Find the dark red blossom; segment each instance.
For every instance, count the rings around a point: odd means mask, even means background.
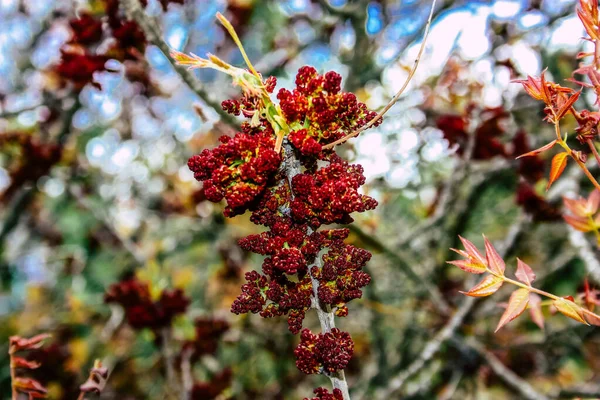
[[[316,397],[310,398],[305,398],[302,400],[343,400],[343,394],[341,390],[336,388],[336,390],[335,388],[331,394],[327,389],[321,387],[314,389],[314,395],[315,393]]]
[[[282,112],[294,129],[289,136],[290,141],[303,155],[315,157],[321,152],[322,146],[333,142],[361,127],[376,116],[375,112],[369,111],[364,103],[359,102],[353,93],[341,92],[341,76],[332,70],[324,75],[319,75],[313,67],[305,66],[299,69],[295,80],[296,88],[292,91],[285,89],[280,89],[277,96]],[[379,120],[375,125],[381,124]],[[294,127],[299,124],[299,128]]]
[[[525,182],[521,182],[517,188],[516,203],[522,207],[527,214],[531,215],[534,221],[540,222],[558,221],[561,217],[561,212],[557,207],[549,203],[543,198],[535,192],[534,188],[529,184]]]
[[[334,327],[331,332],[325,333],[313,334],[309,329],[304,329],[301,334],[301,340],[294,352],[297,359],[296,362],[298,369],[307,374],[327,373],[330,374],[345,368],[350,360],[354,350],[354,344],[349,334]]]
[[[377,205],[377,201],[370,197],[359,193],[357,189],[365,183],[362,165],[352,165],[335,157],[329,166],[319,169],[313,174],[306,173],[297,175],[293,178],[292,184],[295,197],[290,206],[292,215],[296,220],[306,222],[316,228],[323,224],[340,223],[349,223],[354,220],[349,215],[354,212],[361,212],[374,209]]]
[[[341,316],[347,315],[346,303],[354,299],[361,298],[362,294],[361,288],[369,284],[371,278],[367,273],[361,270],[364,265],[370,260],[371,255],[368,251],[343,243],[341,241],[331,246],[330,251],[323,256],[324,265],[321,269],[313,267],[313,277],[319,280],[318,296],[323,303],[338,307],[341,311]]]
[[[110,286],[105,295],[105,302],[110,303],[117,303],[123,307],[129,324],[136,329],[141,329],[146,328],[157,329],[168,326],[177,315],[185,313],[190,302],[181,289],[171,290],[164,290],[157,301],[152,299],[149,287],[147,284],[136,279],[129,279]]]
[[[87,53],[73,52],[66,50],[61,50],[61,62],[57,67],[58,74],[63,78],[73,82],[77,88],[82,88],[85,84],[93,82],[93,75],[95,72],[104,71],[106,62],[109,58],[103,55],[95,55]]]
[[[188,166],[194,173],[195,178],[204,183],[204,192],[208,200],[218,202],[225,198],[227,205],[225,212],[225,216],[234,216],[245,212],[259,197],[265,189],[267,184],[278,169],[282,158],[273,150],[275,141],[272,131],[267,129],[253,136],[240,132],[233,137],[223,136],[219,139],[222,144],[216,148],[211,150],[207,149],[189,159]]]
[[[507,156],[507,152],[503,143],[498,139],[505,133],[505,129],[502,125],[502,120],[508,117],[509,114],[501,107],[482,110],[479,114],[479,118],[483,121],[474,129],[476,135],[472,158],[478,160],[482,160],[489,159],[496,156]],[[467,132],[469,128],[465,117],[458,115],[442,115],[437,119],[436,124],[439,129],[442,130],[445,139],[452,145],[458,145],[457,153],[462,154],[467,145],[469,136]]]
[[[86,45],[95,43],[100,41],[102,37],[102,21],[94,17],[88,13],[82,13],[78,18],[70,20],[69,23],[71,29],[73,33],[70,43],[77,43]]]

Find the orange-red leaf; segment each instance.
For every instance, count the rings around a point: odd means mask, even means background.
[[[466,260],[462,260],[448,261],[448,263],[456,266],[466,272],[476,274],[481,274],[487,271],[485,265],[474,263],[469,259]]]
[[[546,189],[547,191],[553,183],[558,179],[564,170],[567,164],[568,155],[565,151],[561,153],[557,154],[553,157],[551,164],[551,169],[549,179]]]
[[[29,361],[21,357],[13,357],[12,360],[12,366],[18,368],[37,369],[40,365],[40,363],[35,361]]]
[[[484,240],[486,253],[489,269],[496,274],[503,276],[505,269],[505,264],[503,260],[499,254],[488,239],[484,235]]]
[[[536,276],[534,272],[528,265],[518,258],[517,259],[517,270],[515,274],[518,280],[530,286],[533,281],[535,280]]]
[[[488,296],[494,293],[501,287],[503,282],[502,278],[492,275],[488,275],[479,283],[467,292],[460,292],[466,295],[473,297],[483,297]]]
[[[584,317],[588,324],[593,325],[600,326],[600,316],[588,310],[584,309],[582,312]]]
[[[556,119],[559,120],[563,118],[570,110],[573,105],[577,100],[579,97],[581,93],[581,91],[579,91],[570,96],[568,100],[563,104],[561,108],[556,115]]]
[[[49,334],[42,334],[29,338],[24,338],[17,336],[11,336],[9,339],[11,350],[13,352],[24,350],[28,350],[38,348],[41,346],[43,341],[52,336]]]
[[[467,253],[470,257],[474,259],[473,261],[479,263],[483,265],[486,265],[486,260],[473,243],[459,235],[459,238],[464,246]]]
[[[557,140],[556,139],[551,142],[537,149],[521,155],[515,158],[518,159],[523,157],[534,156],[535,156],[545,151],[550,149],[556,144]]]
[[[505,325],[516,318],[524,312],[527,308],[529,301],[529,290],[522,288],[514,291],[511,295],[509,299],[508,305],[499,322],[497,327],[495,331],[496,332]]]
[[[529,307],[530,315],[532,320],[540,329],[544,329],[544,317],[542,312],[541,303],[542,301],[540,296],[534,293],[530,293],[529,298]]]
[[[571,300],[566,298],[559,298],[553,302],[553,304],[559,312],[566,316],[575,320],[581,323],[588,325],[588,324],[584,318],[583,313],[584,310]]]
[[[567,215],[563,215],[563,219],[570,225],[575,229],[582,232],[589,232],[593,230],[594,226],[592,222],[588,218],[584,218],[576,216]]]
[[[13,382],[13,386],[21,392],[42,394],[46,394],[47,392],[46,388],[39,382],[37,380],[29,378],[22,378],[16,377]]]

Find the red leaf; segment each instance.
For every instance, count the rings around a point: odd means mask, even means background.
[[[459,239],[460,239],[468,255],[469,256],[474,259],[474,261],[480,264],[485,265],[486,265],[486,260],[473,243],[459,235]]]
[[[584,317],[588,324],[593,325],[600,326],[600,316],[588,310],[584,309],[582,313]]]
[[[481,274],[487,271],[485,265],[478,264],[474,263],[469,259],[465,260],[461,260],[449,261],[446,263],[454,265],[466,272],[476,274]]]
[[[484,235],[484,240],[486,253],[489,269],[496,274],[503,276],[505,269],[505,264],[503,260],[499,254],[488,239]]]
[[[501,287],[503,282],[502,278],[492,275],[488,275],[479,283],[467,292],[460,291],[464,294],[473,297],[483,297],[488,296],[494,293]]]
[[[572,296],[571,299],[567,298],[560,298],[554,301],[553,304],[559,312],[566,316],[575,320],[581,323],[588,325],[586,321],[583,316],[583,312],[584,310],[571,300]]]
[[[518,258],[517,259],[517,270],[515,274],[518,280],[530,286],[533,281],[535,280],[536,276],[532,269],[528,265]]]
[[[600,207],[600,191],[596,189],[589,194],[587,201],[587,209],[589,213],[593,215],[597,212]]]
[[[505,325],[516,318],[523,313],[526,309],[529,302],[529,290],[522,288],[518,289],[511,294],[507,307],[501,318],[495,331],[496,332]]]
[[[24,338],[17,336],[11,336],[9,340],[10,341],[11,351],[14,352],[22,350],[28,350],[38,348],[42,346],[42,342],[48,338],[52,336],[48,334],[41,334],[30,338]]]
[[[521,155],[515,158],[518,159],[523,157],[534,156],[535,156],[545,151],[550,149],[556,144],[557,140],[556,139],[551,142],[537,149]]]
[[[41,363],[34,361],[29,361],[21,357],[13,357],[12,360],[13,367],[20,368],[35,369],[39,367]]]
[[[544,317],[542,311],[541,304],[541,300],[540,296],[534,293],[530,293],[529,298],[529,303],[530,307],[529,309],[532,320],[540,329],[544,330]]]
[[[593,230],[593,225],[589,219],[576,216],[563,215],[563,219],[570,225],[575,229],[582,232],[589,232]]]
[[[36,380],[28,378],[24,378],[16,377],[13,382],[13,386],[17,389],[22,392],[31,393],[46,394],[47,392],[46,388],[42,384]]]
[[[551,169],[549,179],[546,189],[547,191],[553,183],[558,179],[564,170],[567,164],[567,159],[568,155],[565,151],[561,153],[557,154],[553,157],[551,165]]]
[[[556,115],[556,120],[559,120],[563,118],[570,110],[573,105],[577,100],[579,97],[581,93],[581,91],[579,91],[570,96],[568,100],[563,104],[561,108]]]

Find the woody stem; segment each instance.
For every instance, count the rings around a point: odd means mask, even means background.
[[[598,164],[600,167],[600,155],[597,150],[592,140],[591,139],[587,139],[586,142],[588,145]]]
[[[594,185],[596,189],[600,190],[600,184],[594,177],[589,170],[585,164],[571,149],[568,145],[565,140],[563,140],[561,135],[559,123],[557,120],[554,124],[557,138],[557,142],[567,153],[579,166],[590,181]]]
[[[14,354],[12,350],[9,351],[10,359],[10,365],[11,387],[11,400],[18,400],[18,392],[15,386],[16,376],[16,369],[15,367],[13,357],[14,359]]]

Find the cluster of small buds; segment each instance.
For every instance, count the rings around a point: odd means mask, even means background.
[[[273,149],[275,141],[272,131],[266,129],[253,135],[241,132],[232,137],[222,136],[220,140],[222,144],[213,150],[205,150],[201,153],[190,158],[188,164],[196,179],[204,182],[204,193],[208,200],[218,202],[225,198],[227,202],[225,216],[232,216],[244,213],[258,198],[264,191],[266,186],[278,169],[282,158]]]
[[[310,277],[306,274],[298,282],[292,281],[284,276],[271,280],[255,271],[251,271],[246,274],[247,283],[242,286],[242,292],[234,302],[231,308],[232,312],[236,314],[249,313],[247,312],[258,313],[264,318],[287,315],[289,328],[292,333],[298,333],[302,327],[302,322],[308,309],[311,305],[312,286]]]
[[[324,75],[319,75],[314,67],[304,66],[299,69],[295,82],[297,87],[292,91],[281,89],[277,95],[282,112],[293,129],[289,136],[290,143],[304,155],[314,157],[320,154],[323,146],[333,142],[345,136],[350,132],[364,125],[376,116],[375,112],[369,111],[364,103],[359,102],[353,93],[341,92],[341,76],[332,70]]]
[[[354,350],[354,344],[349,334],[334,327],[330,332],[316,335],[307,329],[302,330],[301,336],[301,340],[294,352],[296,357],[296,365],[299,370],[307,374],[316,374],[320,373],[331,374],[344,369],[347,365],[351,358]]]
[[[361,288],[369,283],[371,277],[361,269],[370,258],[370,252],[343,243],[350,232],[346,229],[317,230],[324,225],[352,223],[351,213],[375,209],[377,201],[358,192],[365,181],[362,166],[346,163],[331,150],[323,150],[324,146],[344,137],[376,116],[357,100],[354,94],[341,92],[341,77],[333,71],[320,76],[313,67],[300,67],[293,92],[283,89],[278,92],[279,108],[273,105],[267,97],[275,88],[275,79],[270,78],[263,81],[258,73],[251,74],[228,65],[213,56],[207,59],[171,52],[176,61],[191,68],[210,67],[229,73],[243,90],[242,99],[222,102],[224,111],[251,119],[242,125],[242,130],[233,137],[223,137],[219,146],[190,158],[188,165],[197,180],[202,181],[205,197],[212,202],[226,200],[225,216],[234,216],[250,210],[252,223],[267,226],[267,231],[241,239],[239,243],[243,249],[265,256],[261,273],[257,271],[246,272],[246,281],[231,308],[234,314],[253,313],[266,317],[287,316],[289,329],[293,333],[300,332],[307,311],[317,303],[341,316],[348,315],[347,302],[362,296]],[[333,374],[345,368],[351,358],[354,346],[349,334],[334,328],[331,332],[314,335],[308,330],[303,331],[301,341],[295,352],[299,369],[307,373]],[[332,394],[323,389],[317,389],[317,399],[342,399],[339,389]]]
[[[156,301],[152,298],[148,284],[135,279],[128,279],[115,284],[111,285],[107,291],[104,298],[106,303],[115,303],[120,305],[124,308],[126,317],[129,324],[135,329],[150,328],[154,330],[170,326],[173,319],[178,315],[185,313],[190,302],[181,289],[171,290],[164,290]]]
[[[335,388],[331,394],[327,389],[320,387],[314,390],[315,397],[311,398],[305,398],[302,400],[343,400],[343,395],[340,389]]]
[[[115,59],[122,62],[127,60],[142,61],[146,43],[145,35],[136,22],[125,19],[119,5],[119,0],[102,0],[101,5],[104,9],[103,15],[107,15],[107,24],[103,23],[102,17],[88,12],[83,12],[68,22],[72,33],[70,40],[61,50],[61,61],[56,67],[57,74],[64,79],[72,83],[76,89],[80,89],[89,83],[97,87],[100,87],[94,80],[94,73],[104,71],[110,71],[106,66],[106,62],[110,59]],[[108,47],[100,45],[105,37],[112,39]],[[166,7],[167,2],[163,1],[163,7]]]
[[[318,294],[320,301],[326,304],[337,307],[336,315],[341,316],[346,316],[348,311],[345,305],[349,301],[362,297],[362,293],[361,288],[369,284],[371,279],[369,275],[360,269],[371,259],[371,254],[365,250],[351,245],[345,244],[341,241],[332,246],[328,252],[323,257],[324,264],[321,269],[313,267],[313,277],[319,281]]]
[[[327,167],[322,168],[313,173],[305,173],[296,175],[292,181],[293,190],[295,197],[290,206],[292,215],[296,220],[308,222],[314,229],[323,224],[341,223],[347,224],[353,221],[349,213],[362,212],[374,209],[377,205],[377,201],[370,197],[359,193],[357,189],[365,183],[362,165],[351,165],[334,156]]]

